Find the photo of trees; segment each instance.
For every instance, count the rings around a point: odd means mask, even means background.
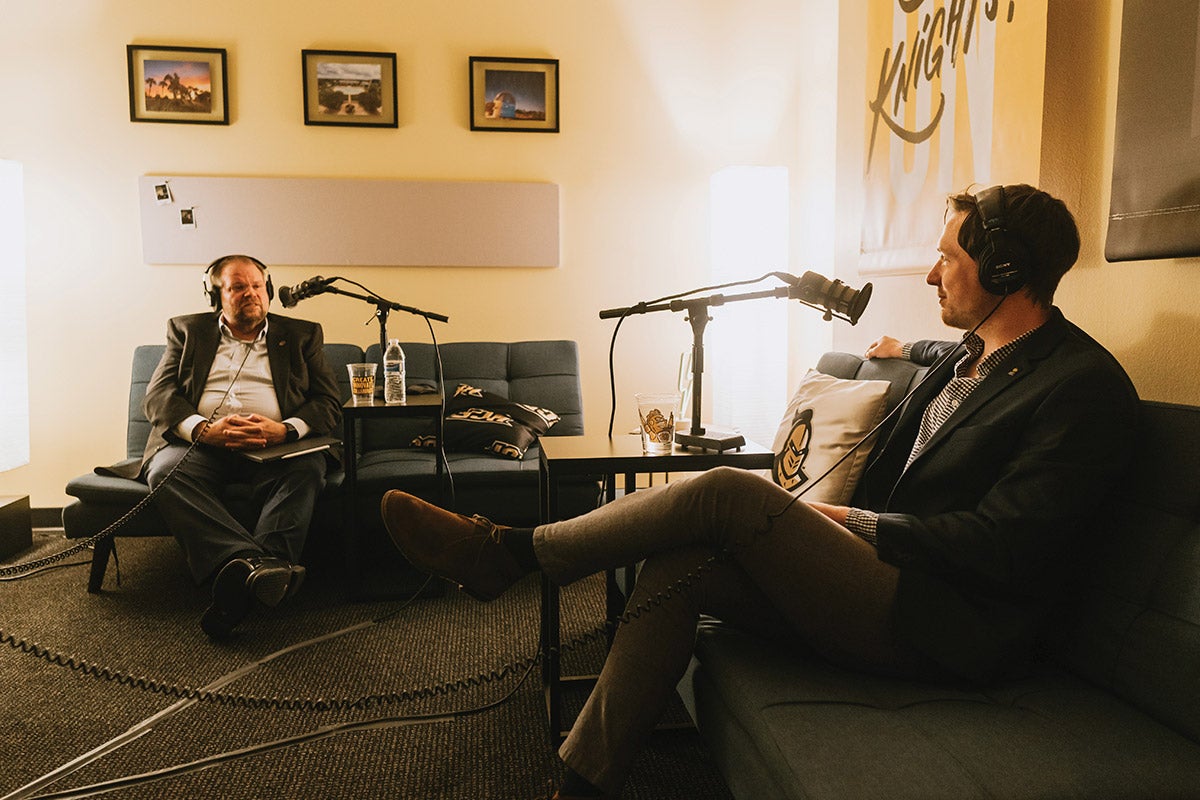
[[[148,59],[144,61],[145,105],[147,112],[176,112],[206,114],[212,113],[211,64],[206,61],[154,60]]]

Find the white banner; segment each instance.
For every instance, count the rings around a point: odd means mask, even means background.
[[[923,273],[931,264],[947,195],[977,184],[1038,182],[1046,33],[1046,0],[871,0],[868,16],[868,82],[866,104],[867,142],[864,209],[860,265],[861,275]]]

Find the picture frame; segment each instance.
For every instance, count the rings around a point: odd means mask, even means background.
[[[315,126],[381,127],[398,128],[396,70],[396,53],[304,49],[302,53],[304,124]]]
[[[229,125],[227,58],[226,49],[193,47],[129,44],[127,50],[130,120],[136,122]]]
[[[559,110],[559,60],[552,59],[480,57],[475,55],[469,59],[470,127],[472,131],[510,131],[556,133],[560,131]]]

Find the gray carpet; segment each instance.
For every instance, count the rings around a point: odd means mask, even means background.
[[[421,798],[520,800],[547,797],[562,768],[547,741],[539,667],[518,687],[519,675],[434,697],[339,712],[251,709],[182,701],[92,677],[4,647],[0,653],[0,797],[95,796],[109,782],[146,774],[157,779],[118,787],[103,796],[115,798]],[[119,539],[122,586],[116,587],[112,565],[103,595],[87,595],[85,566],[68,566],[0,586],[0,631],[123,673],[199,689],[241,670],[221,691],[258,697],[340,699],[408,692],[433,684],[449,683],[533,655],[537,642],[538,592],[533,576],[494,603],[482,604],[456,592],[410,603],[351,601],[337,570],[315,568],[300,595],[278,609],[255,614],[231,643],[212,644],[196,624],[207,602],[206,590],[192,586],[174,541],[163,539]],[[624,798],[730,798],[697,733],[656,732],[625,789]],[[602,584],[597,576],[563,590],[563,641],[595,628],[602,618]],[[564,656],[566,673],[596,672],[603,660],[602,645],[586,645]],[[33,549],[5,562],[24,561],[67,545],[61,534],[40,533]],[[491,703],[511,692],[510,700],[485,711],[420,723],[402,718],[422,714],[445,715]],[[82,757],[140,725],[145,732],[95,759]],[[62,775],[35,790],[22,788],[58,771]]]

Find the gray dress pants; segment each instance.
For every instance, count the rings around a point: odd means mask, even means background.
[[[322,451],[260,464],[238,455],[199,445],[180,463],[189,447],[173,443],[156,452],[146,467],[146,478],[151,488],[157,490],[154,502],[183,550],[192,576],[199,584],[236,554],[250,552],[280,557],[294,564],[300,559],[316,499],[325,484],[326,456]],[[260,511],[252,527],[245,526],[224,502],[226,486],[243,483],[248,490],[248,496],[241,499]]]
[[[707,614],[769,637],[789,637],[839,664],[887,674],[920,675],[924,661],[894,640],[891,615],[899,574],[896,568],[877,559],[875,548],[801,501],[776,518],[792,496],[768,480],[743,470],[719,467],[700,475],[629,495],[581,517],[536,527],[533,549],[545,575],[560,586],[596,572],[644,560],[629,607],[635,608],[683,579],[688,586],[668,600],[619,627],[596,686],[559,752],[566,765],[604,791],[617,794],[643,743],[659,719],[689,663],[699,614]]]

